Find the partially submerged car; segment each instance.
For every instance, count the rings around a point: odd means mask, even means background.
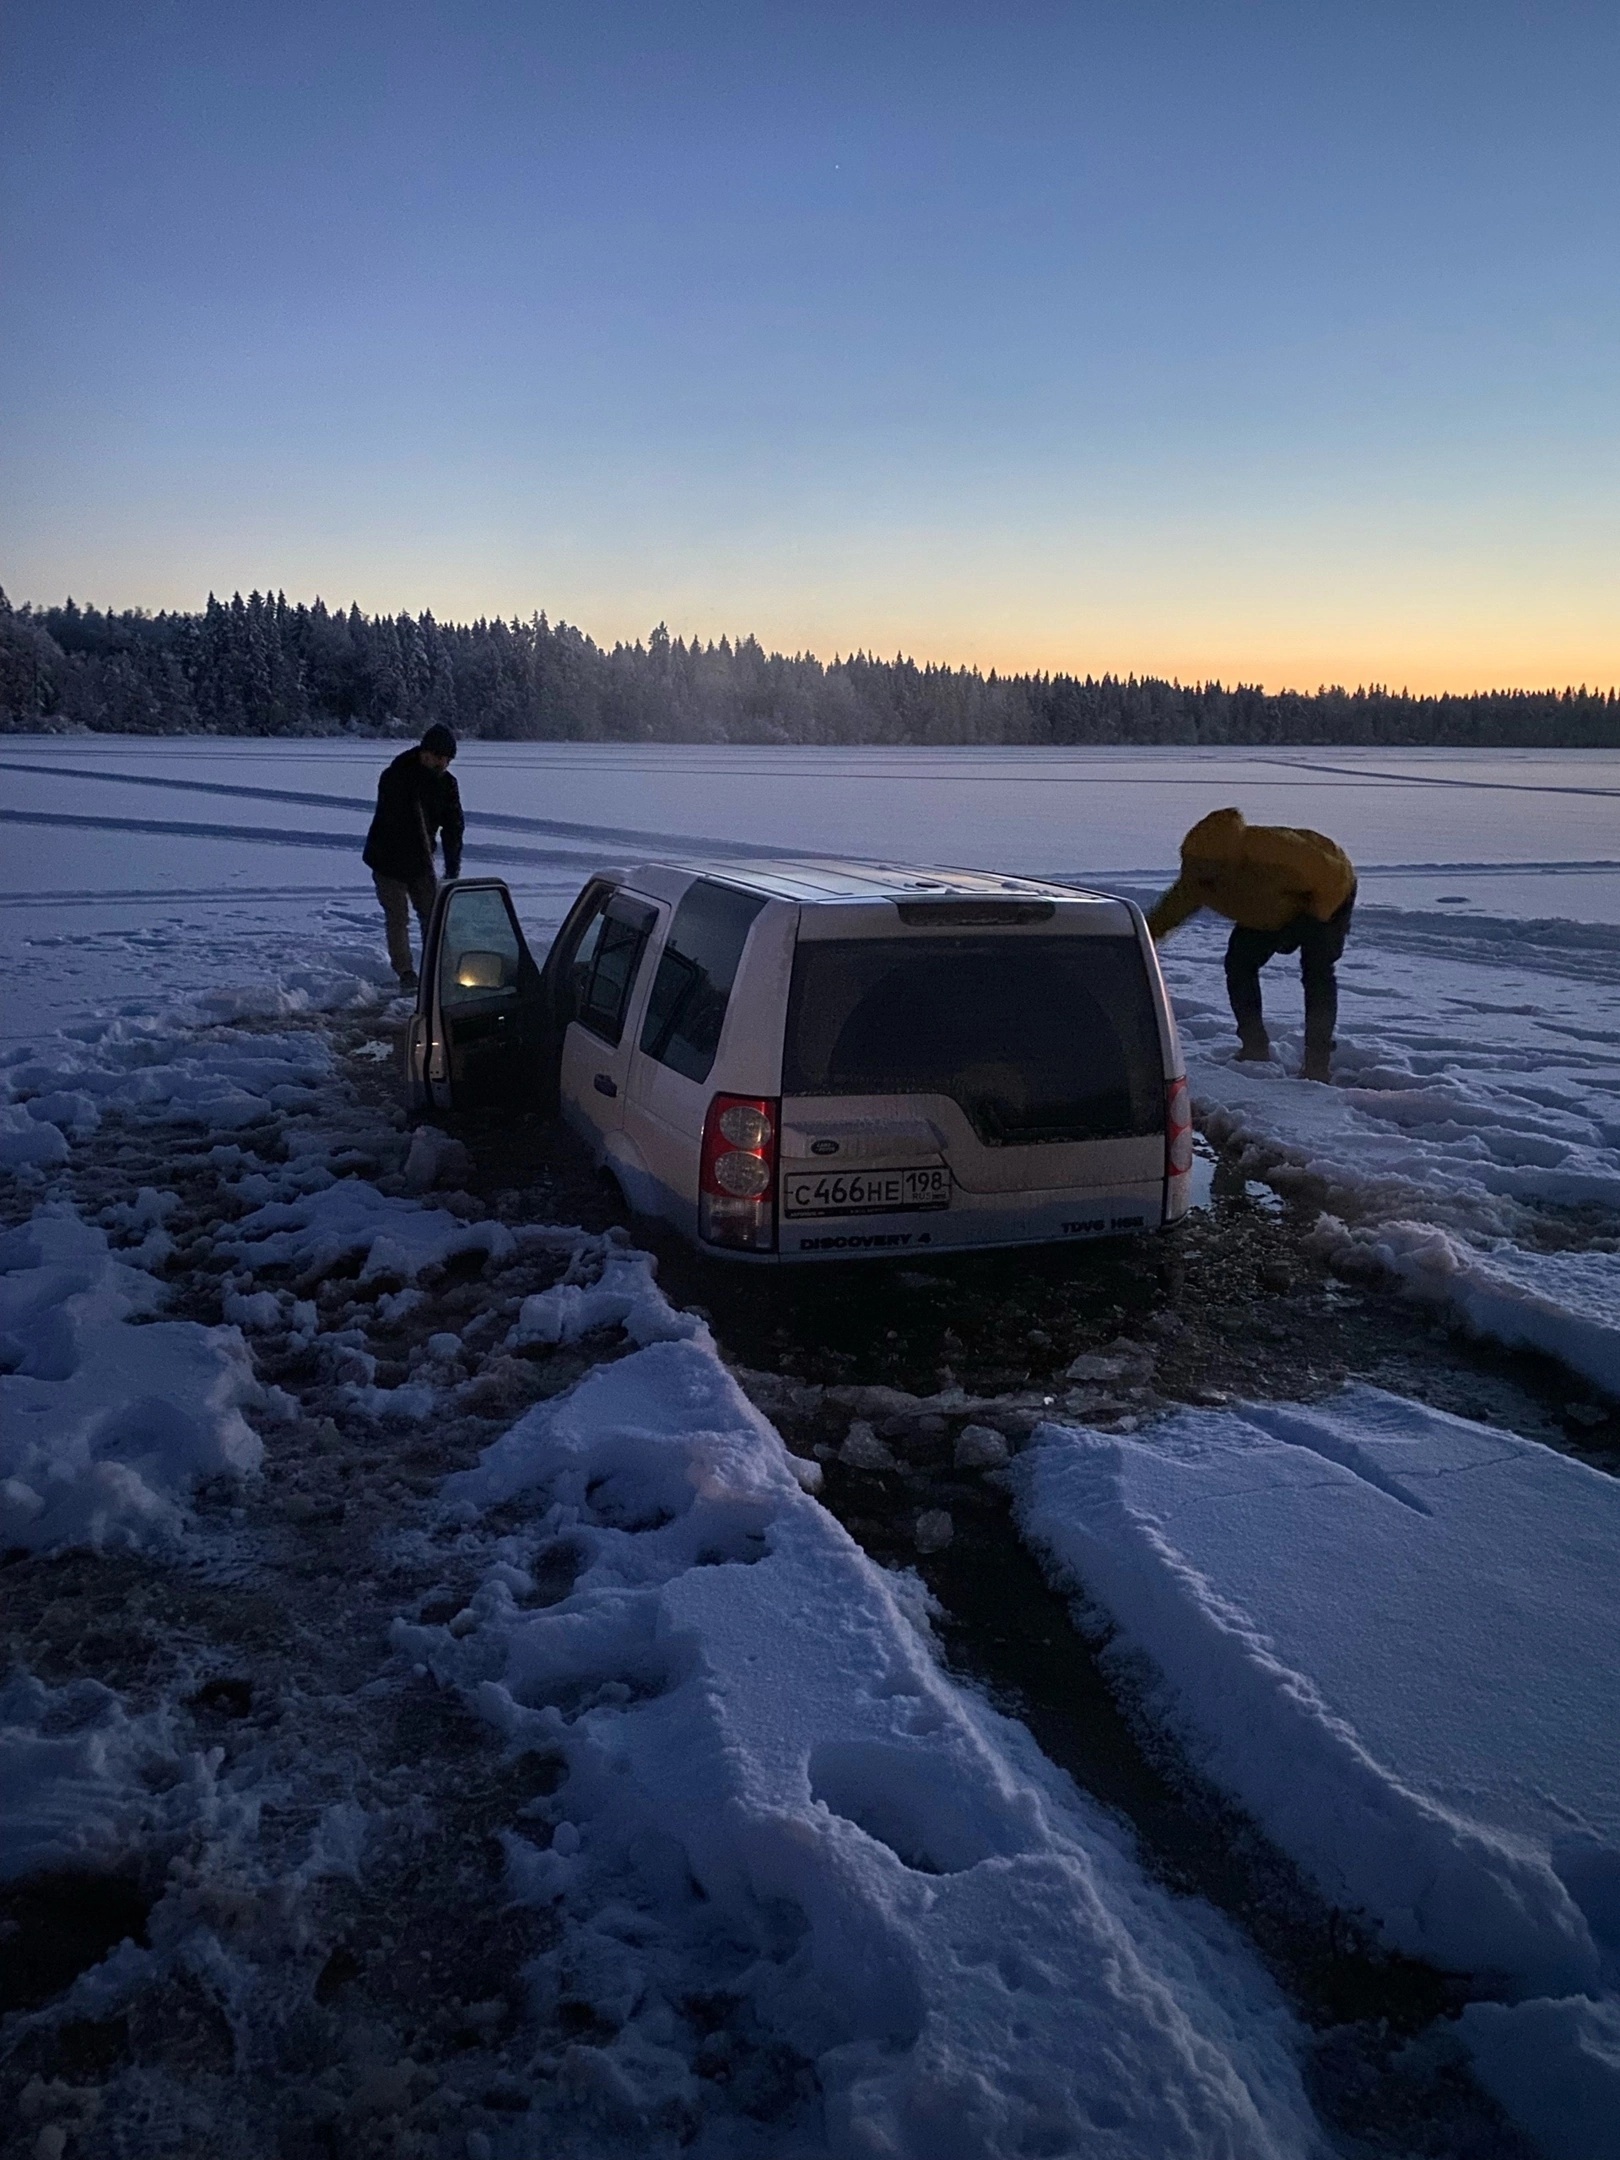
[[[1192,1156],[1189,1098],[1175,1024],[1141,911],[1124,900],[1070,886],[976,872],[809,859],[650,864],[590,878],[537,966],[502,881],[466,878],[443,886],[427,934],[409,1055],[413,1104],[437,1111],[507,1102],[560,1111],[636,1212],[668,1220],[706,1252],[778,1263],[1081,1240],[1169,1226],[1188,1210]]]

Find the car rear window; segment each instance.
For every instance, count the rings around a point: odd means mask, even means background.
[[[709,1078],[739,961],[750,927],[764,904],[763,898],[699,880],[679,902],[654,981],[640,1043],[643,1053],[691,1080],[701,1082]]]
[[[800,943],[794,959],[782,1082],[785,1095],[943,1094],[956,1101],[986,1145],[1012,1145],[1110,1138],[1163,1130],[1164,1070],[1153,997],[1140,948],[1133,937],[994,934]]]

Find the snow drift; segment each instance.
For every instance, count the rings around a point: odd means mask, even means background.
[[[0,1545],[50,1551],[71,1545],[151,1547],[170,1544],[184,1522],[186,1498],[198,1478],[257,1469],[264,1447],[241,1413],[265,1402],[238,1329],[177,1321],[132,1322],[155,1308],[162,1292],[151,1276],[112,1257],[104,1231],[86,1224],[65,1204],[53,1204],[0,1239]]]
[[[804,1492],[780,1442],[694,1328],[593,1371],[568,1399],[535,1408],[444,1493],[468,1540],[487,1540],[486,1511],[524,1526],[497,1539],[482,1587],[443,1627],[400,1623],[397,1640],[525,1752],[557,1758],[565,1777],[507,1838],[513,1895],[562,1908],[569,1924],[532,1974],[544,2008],[570,2003],[598,2028],[598,2044],[569,2046],[558,2069],[565,2085],[622,2125],[668,2122],[693,2100],[693,2000],[724,2000],[815,2076],[801,2090],[802,2132],[837,2153],[962,2160],[1076,2148],[1102,2157],[1306,2154],[1318,2144],[1292,2059],[1292,2022],[1218,1916],[1148,1885],[1115,1832],[1015,1727],[943,1677],[917,1621],[918,1587],[880,1572]],[[646,1293],[622,1274],[605,1288],[647,1337]],[[528,1323],[551,1340],[577,1317],[559,1300]]]

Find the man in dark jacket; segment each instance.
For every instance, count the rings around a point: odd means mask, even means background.
[[[363,851],[385,916],[389,957],[405,993],[414,993],[418,986],[409,933],[409,909],[414,909],[424,937],[437,888],[433,858],[434,843],[442,832],[445,877],[453,879],[460,875],[464,818],[457,783],[448,770],[458,746],[450,728],[437,723],[426,731],[419,745],[404,751],[389,764],[380,777],[376,809]]]

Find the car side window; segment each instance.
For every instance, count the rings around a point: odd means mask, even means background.
[[[699,880],[678,905],[654,981],[640,1042],[641,1052],[692,1081],[704,1082],[711,1071],[739,961],[749,930],[764,904],[763,898]]]
[[[578,1017],[582,992],[588,982],[601,934],[603,914],[616,889],[608,880],[593,880],[582,892],[567,915],[547,958],[546,971],[553,984],[554,1011],[560,1026]]]
[[[656,920],[656,909],[616,893],[587,927],[570,972],[575,991],[573,1017],[603,1041],[615,1047],[621,1039],[625,1016],[644,949]]]
[[[572,953],[563,961],[564,1011],[566,1018],[576,1018],[580,1016],[585,991],[590,981],[601,936],[606,906],[611,894],[605,890],[593,911],[579,928]]]

